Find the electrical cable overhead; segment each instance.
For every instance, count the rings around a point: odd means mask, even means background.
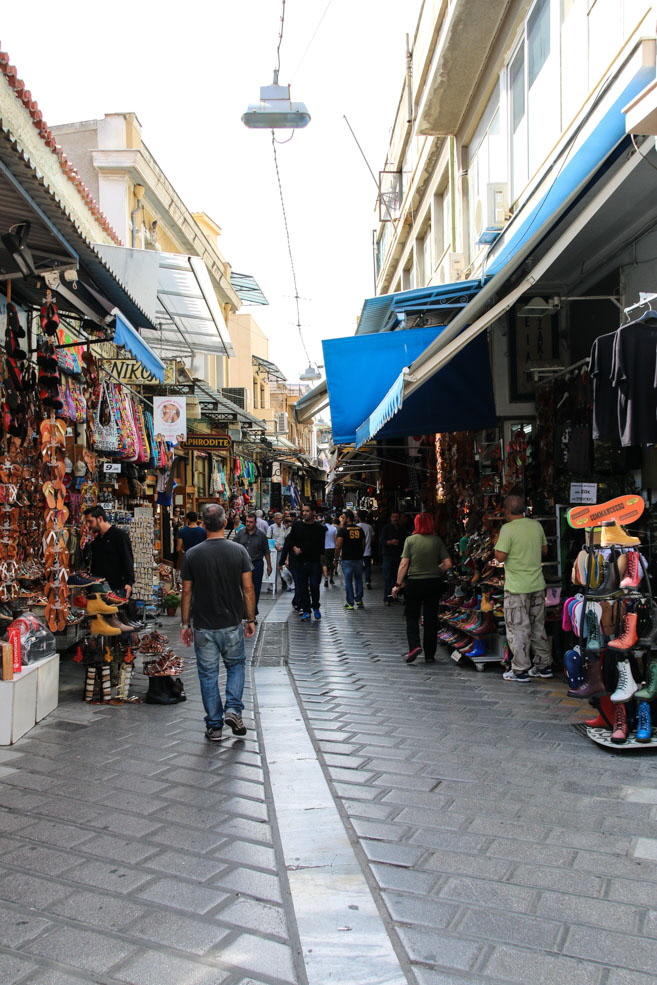
[[[288,222],[276,149],[276,144],[275,133],[272,129],[272,144],[275,168],[279,191],[289,258],[292,275],[294,290],[294,298],[296,307],[297,319],[297,329],[304,352],[309,364],[311,361],[303,337],[301,326],[300,307],[299,303],[300,297],[297,282]]]

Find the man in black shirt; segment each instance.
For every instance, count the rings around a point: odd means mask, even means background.
[[[315,522],[315,513],[313,505],[307,504],[302,507],[302,520],[294,523],[286,540],[288,547],[289,563],[293,573],[300,606],[303,611],[301,617],[302,621],[309,621],[312,607],[316,621],[321,619],[319,595],[322,571],[321,566],[321,557],[324,550],[325,530],[323,526]]]
[[[407,534],[401,523],[401,514],[397,511],[392,511],[389,522],[382,528],[379,539],[384,581],[384,605],[391,606],[392,588],[395,582],[404,544]]]
[[[241,716],[243,705],[242,698],[245,675],[245,653],[244,640],[255,634],[255,597],[249,555],[244,547],[224,538],[226,519],[225,509],[217,504],[208,504],[203,509],[202,516],[207,539],[186,552],[182,566],[181,640],[186,647],[194,643],[202,699],[205,711],[206,737],[211,741],[221,741],[224,721],[234,734],[242,737],[247,731]],[[218,679],[221,658],[226,668],[225,706],[220,696]],[[245,614],[245,624],[242,628],[242,619]]]
[[[336,535],[335,566],[341,561],[344,578],[346,599],[344,609],[353,610],[355,606],[363,609],[363,583],[362,579],[363,567],[363,556],[365,544],[365,535],[362,529],[355,524],[355,516],[352,510],[348,509],[344,512],[345,520],[344,526],[339,527]]]
[[[92,574],[100,578],[104,578],[112,591],[122,596],[130,597],[135,579],[133,553],[129,537],[125,532],[110,524],[104,509],[100,505],[86,509],[84,514],[88,530],[95,535],[89,546],[91,557],[90,569]]]

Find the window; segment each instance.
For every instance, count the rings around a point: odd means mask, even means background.
[[[470,189],[470,240],[471,256],[475,255],[479,249],[478,241],[485,230],[496,225],[494,211],[491,205],[491,190],[493,185],[503,186],[508,180],[507,156],[500,126],[499,86],[497,86],[488,103],[473,137],[470,147],[469,181]]]
[[[550,53],[550,0],[539,0],[529,17],[527,25],[528,73],[528,86],[531,88],[547,60]]]

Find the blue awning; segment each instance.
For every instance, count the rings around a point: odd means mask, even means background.
[[[458,354],[440,374],[402,403],[404,371],[444,329],[443,325],[426,328],[322,341],[327,379],[334,444],[362,443],[375,434],[381,437],[399,437],[409,435],[484,428],[495,425],[496,418],[487,339],[480,337]]]
[[[390,331],[403,326],[404,318],[423,315],[429,312],[445,312],[451,309],[463,309],[482,286],[481,280],[470,280],[409,290],[371,298],[364,301],[356,334],[361,335]]]
[[[116,319],[116,324],[114,336],[114,343],[125,348],[135,356],[150,373],[160,381],[164,381],[165,368],[164,364],[147,343],[121,313],[118,309],[114,309],[113,313]]]

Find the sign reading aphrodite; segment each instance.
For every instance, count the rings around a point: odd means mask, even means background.
[[[216,433],[188,435],[183,443],[181,443],[182,448],[186,450],[211,451],[229,451],[232,447],[232,440],[226,433]]]
[[[155,437],[162,436],[165,440],[174,444],[184,442],[187,434],[186,399],[185,395],[176,395],[172,396],[157,396],[153,398],[153,421]]]

